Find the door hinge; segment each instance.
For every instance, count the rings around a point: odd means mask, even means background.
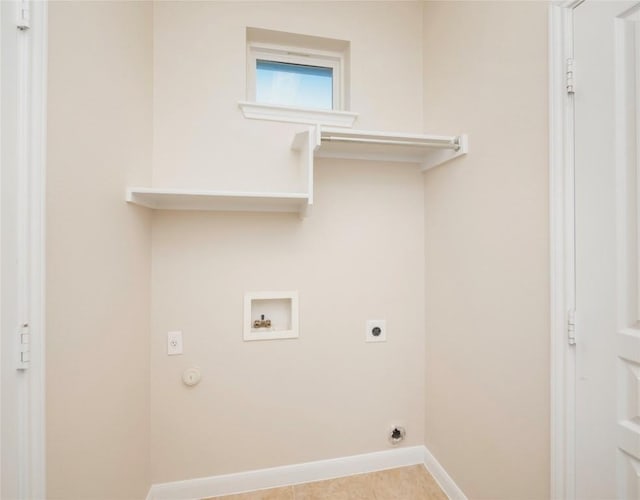
[[[575,94],[575,62],[573,58],[567,58],[566,61],[566,90],[568,94]]]
[[[568,311],[567,318],[567,337],[569,345],[576,345],[576,313],[573,309]]]
[[[18,334],[18,344],[19,348],[18,353],[18,369],[23,370],[29,368],[30,360],[31,348],[31,337],[30,328],[28,323],[24,323],[19,327]]]
[[[31,9],[30,5],[29,0],[21,0],[18,8],[19,10],[18,15],[17,28],[22,31],[30,30],[31,26]]]

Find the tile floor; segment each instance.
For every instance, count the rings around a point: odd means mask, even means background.
[[[264,490],[241,494],[219,497],[215,497],[216,500],[448,500],[435,481],[422,465],[413,466],[394,469],[286,487]]]

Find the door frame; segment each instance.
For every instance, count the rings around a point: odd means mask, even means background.
[[[15,366],[23,373],[16,381],[19,403],[17,410],[20,424],[18,430],[18,450],[2,449],[1,460],[17,460],[19,499],[46,498],[45,401],[45,272],[46,143],[48,7],[46,2],[30,0],[14,0],[15,22],[10,24],[18,31],[17,42],[18,68],[1,67],[2,73],[15,74],[19,91],[16,122],[8,125],[16,130],[17,161],[0,165],[3,172],[10,171],[17,173],[18,183],[17,234],[3,234],[3,238],[10,238],[10,244],[18,247],[18,274],[15,293],[18,297],[18,322],[27,322],[30,339],[30,359],[27,369],[20,365],[17,346],[21,327],[16,323],[15,331],[2,331],[1,349],[16,353]],[[0,254],[0,274],[7,268],[16,267],[16,263]],[[0,294],[4,311],[7,298]],[[22,8],[27,13],[23,20],[19,18]]]
[[[45,342],[46,252],[46,172],[47,118],[48,2],[43,1],[27,0],[30,6],[32,22],[30,47],[31,65],[28,118],[30,123],[28,145],[31,155],[29,163],[31,177],[29,186],[30,258],[30,273],[28,286],[32,329],[31,361],[32,360],[29,394],[30,409],[29,420],[29,463],[24,465],[28,468],[28,484],[29,498],[46,498],[46,367],[45,360],[46,346]]]
[[[573,11],[585,0],[570,0],[551,3],[549,10],[549,117],[550,261],[550,499],[575,500],[575,350],[569,343],[569,322],[575,323],[575,317],[570,319],[570,313],[575,307],[575,228],[574,113],[574,95],[568,91],[569,78],[567,61],[573,58]]]

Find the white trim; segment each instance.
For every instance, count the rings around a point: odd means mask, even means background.
[[[153,484],[147,496],[147,500],[181,500],[233,494],[257,490],[311,482],[419,464],[424,464],[448,496],[453,499],[466,500],[465,496],[442,467],[424,446],[412,446],[365,454],[278,467],[217,476],[165,483]]]
[[[44,336],[45,286],[45,183],[46,135],[47,37],[47,2],[22,0],[23,3],[11,2],[16,9],[28,12],[29,22],[20,22],[18,15],[10,25],[5,18],[3,27],[15,30],[16,49],[12,48],[11,67],[3,67],[5,82],[14,75],[18,94],[11,105],[15,105],[15,118],[5,125],[11,129],[15,128],[15,144],[17,160],[3,166],[3,172],[15,170],[17,204],[10,208],[12,216],[15,209],[15,240],[9,247],[17,247],[18,261],[10,261],[9,266],[18,270],[16,280],[11,279],[11,286],[17,299],[7,304],[3,295],[3,310],[15,312],[15,321],[11,319],[10,331],[3,331],[3,347],[16,346],[13,364],[20,373],[15,379],[16,396],[15,413],[18,424],[14,430],[18,449],[2,450],[7,453],[2,458],[14,461],[18,480],[16,499],[44,498],[46,481],[45,460],[45,340]],[[18,352],[26,349],[18,345],[18,335],[26,322],[29,336],[29,361],[18,359]]]
[[[237,103],[244,117],[250,119],[307,124],[314,125],[318,124],[336,127],[352,127],[359,114],[347,111],[329,110],[310,108],[303,108],[245,101],[241,101]]]
[[[573,130],[573,96],[566,91],[566,60],[573,57],[572,34],[573,11],[583,0],[551,4],[549,14],[549,45],[550,77],[549,81],[550,141],[550,353],[550,447],[551,453],[550,476],[550,498],[571,500],[575,498],[575,349],[569,346],[567,335],[568,311],[575,309],[575,248]]]
[[[3,66],[1,62],[3,41],[2,8],[0,4],[0,172],[4,171],[2,164],[2,127],[3,116],[2,113],[2,82]],[[3,434],[2,413],[3,415],[2,406],[3,397],[2,394],[2,387],[4,383],[2,367],[2,354],[5,347],[2,337],[0,340],[0,450],[6,450],[6,444],[3,448]],[[0,285],[3,283],[4,261],[1,245],[0,246]],[[2,492],[2,477],[3,461],[6,460],[4,453],[0,452],[0,495]],[[2,325],[2,317],[4,306],[4,299],[2,295],[2,286],[0,286],[0,326]],[[0,175],[0,210],[3,202],[2,193],[2,175]],[[0,216],[0,235],[4,229]]]
[[[467,500],[467,497],[443,467],[425,446],[424,448],[424,464],[426,468],[436,481],[448,498],[452,500]]]
[[[31,350],[29,413],[29,498],[46,498],[46,458],[45,375],[45,332],[46,226],[46,150],[47,102],[48,18],[48,2],[31,1],[31,51],[32,61],[29,145],[30,153],[30,281],[29,286]]]

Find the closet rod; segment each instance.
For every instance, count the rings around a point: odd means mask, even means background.
[[[322,136],[320,140],[324,141],[362,143],[367,144],[392,145],[403,146],[424,147],[448,149],[452,149],[456,151],[460,149],[459,137],[452,139],[430,139],[423,141],[408,141],[388,139],[374,139],[350,137],[328,136]]]

